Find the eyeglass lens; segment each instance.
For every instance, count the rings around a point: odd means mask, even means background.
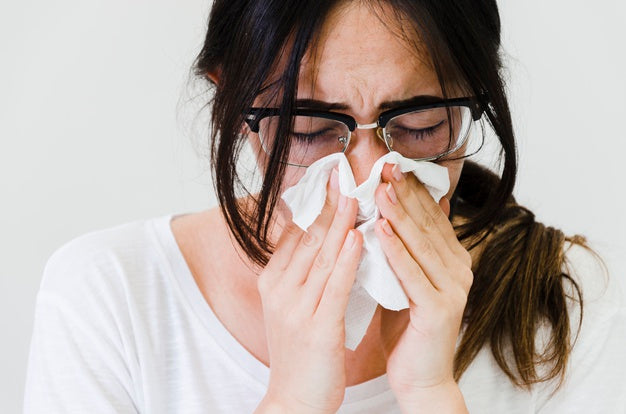
[[[458,149],[465,139],[471,123],[471,112],[469,108],[462,106],[444,107],[412,112],[401,115],[391,119],[385,129],[388,146],[393,150],[408,158],[415,159],[434,158]]]
[[[405,113],[391,119],[385,127],[385,135],[387,146],[405,157],[414,159],[433,158],[457,150],[464,142],[472,120],[470,108],[459,106],[453,106]],[[342,122],[330,119],[308,116],[294,116],[290,136],[291,142],[287,162],[294,165],[307,166],[328,155],[345,151],[350,135],[348,127]],[[259,125],[259,133],[265,152],[270,153],[274,147],[279,123],[279,116],[263,118]]]
[[[347,145],[350,132],[347,126],[341,122],[334,120],[309,116],[294,116],[290,136],[291,141],[289,154],[286,161],[291,164],[307,166],[324,157],[331,154],[344,151]],[[279,124],[279,117],[275,116],[264,118],[259,125],[259,132],[265,151],[269,153],[274,147]]]

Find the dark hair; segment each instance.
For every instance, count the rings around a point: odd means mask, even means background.
[[[458,236],[471,248],[480,247],[482,253],[474,268],[474,284],[469,295],[465,315],[466,328],[455,361],[455,377],[459,378],[483,346],[489,344],[497,362],[514,383],[523,387],[564,375],[573,340],[571,334],[563,281],[572,283],[582,310],[582,296],[577,284],[562,271],[564,262],[563,251],[565,238],[561,232],[536,222],[531,212],[517,204],[512,195],[517,167],[515,142],[510,112],[501,73],[500,38],[500,18],[495,0],[359,0],[383,13],[383,7],[412,24],[411,28],[429,54],[445,98],[451,81],[457,83],[478,100],[500,144],[501,173],[497,175],[472,162],[466,162],[454,198],[454,212],[464,217],[464,223],[456,228]],[[330,11],[346,0],[216,0],[211,11],[206,39],[195,64],[195,74],[208,80],[208,74],[220,74],[213,99],[211,157],[215,187],[221,209],[235,239],[251,260],[259,265],[266,265],[273,248],[269,238],[274,208],[279,200],[289,140],[277,140],[266,165],[259,194],[252,196],[237,172],[237,162],[246,138],[240,134],[245,112],[261,92],[270,90],[275,98],[280,96],[281,120],[278,136],[286,136],[295,101],[300,63],[305,53],[315,46],[316,35]],[[536,349],[535,332],[545,320],[553,330],[546,349]],[[280,58],[284,68],[276,78],[267,83]],[[550,365],[541,377],[535,368],[539,363]],[[244,204],[238,196],[243,193],[249,196]],[[512,360],[507,356],[512,349]]]

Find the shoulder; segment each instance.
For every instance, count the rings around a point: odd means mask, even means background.
[[[551,382],[538,387],[536,397],[537,408],[542,408],[541,412],[551,413],[572,412],[589,412],[590,406],[580,406],[578,396],[603,395],[602,399],[594,403],[594,412],[614,412],[626,402],[626,397],[623,392],[626,382],[622,374],[626,369],[626,354],[622,351],[626,340],[626,307],[623,290],[618,279],[621,275],[610,274],[599,255],[590,249],[574,243],[567,243],[565,247],[565,258],[563,273],[571,278],[570,283],[565,282],[565,290],[569,301],[572,348],[568,360],[566,375],[562,384]],[[581,294],[582,306],[574,287],[571,281],[575,282]]]
[[[158,240],[158,229],[169,224],[169,216],[160,218],[138,221],[121,225],[104,230],[92,232],[76,238],[63,245],[51,255],[45,267],[39,291],[39,296],[49,296],[77,303],[93,300],[107,296],[123,295],[125,290],[129,289],[129,281],[133,275],[145,274],[150,269],[155,267],[162,253]]]
[[[563,271],[570,279],[570,283],[566,283],[566,291],[571,299],[575,292],[573,281],[577,285],[582,295],[583,323],[586,324],[585,319],[590,319],[595,323],[612,318],[624,308],[624,295],[618,277],[621,275],[610,274],[601,257],[592,249],[576,243],[566,242],[564,249],[564,256]],[[575,300],[572,306],[579,307]]]
[[[567,242],[564,248],[563,274],[567,275],[563,282],[568,305],[573,348],[571,357],[575,360],[589,359],[591,354],[595,354],[602,349],[602,341],[612,335],[616,324],[626,324],[626,306],[624,300],[624,295],[619,279],[620,275],[610,274],[601,257],[592,249],[576,243]]]
[[[26,412],[88,412],[85,407],[117,407],[119,412],[134,412],[141,403],[141,394],[133,381],[142,381],[140,361],[149,363],[150,350],[143,345],[164,329],[150,321],[164,324],[173,312],[163,306],[169,298],[164,295],[165,290],[159,287],[159,272],[166,268],[161,260],[163,248],[159,242],[159,231],[166,234],[169,217],[139,221],[91,233],[75,238],[58,249],[48,260],[36,300],[34,324],[30,348],[24,401]]]

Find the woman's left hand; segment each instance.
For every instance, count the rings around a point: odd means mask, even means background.
[[[444,407],[431,399],[439,395],[443,399],[462,396],[454,380],[453,365],[456,344],[468,295],[473,279],[471,255],[460,243],[448,218],[449,202],[444,197],[438,205],[422,184],[411,174],[402,174],[399,169],[387,164],[383,170],[382,182],[376,192],[376,202],[383,218],[376,224],[376,232],[382,247],[409,300],[410,308],[397,312],[384,309],[381,330],[387,362],[387,374],[389,382],[399,402],[421,404],[427,401],[438,407]]]

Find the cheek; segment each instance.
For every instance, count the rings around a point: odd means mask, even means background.
[[[282,184],[281,189],[281,193],[285,191],[288,188],[294,185],[305,175],[306,169],[300,167],[286,166],[285,173]]]
[[[250,132],[247,137],[248,142],[255,157],[258,169],[261,174],[264,172],[269,161],[269,157],[262,148],[258,135]],[[306,170],[305,168],[286,166],[284,178],[283,178],[280,192],[281,194],[288,188],[296,184],[303,176]]]
[[[249,131],[245,131],[247,132],[247,141],[250,147],[252,152],[255,156],[256,161],[259,171],[264,171],[268,160],[264,150],[262,148],[258,135]]]
[[[280,193],[282,195],[286,189],[294,185],[301,179],[304,174],[306,170],[305,168],[287,166],[285,171],[285,175],[281,186]],[[285,203],[282,198],[277,201],[276,207],[277,219],[284,224],[286,222],[291,221],[292,217],[292,213]]]
[[[464,163],[464,160],[456,160],[452,161],[445,161],[440,163],[440,165],[447,168],[449,176],[450,182],[450,188],[448,192],[445,197],[451,199],[452,195],[456,189],[459,181]]]
[[[269,157],[263,148],[257,134],[248,131],[247,136],[247,140],[255,157],[258,168],[260,172],[264,172],[269,161]],[[300,167],[286,166],[285,173],[282,186],[281,193],[298,182],[305,173],[306,169]]]

